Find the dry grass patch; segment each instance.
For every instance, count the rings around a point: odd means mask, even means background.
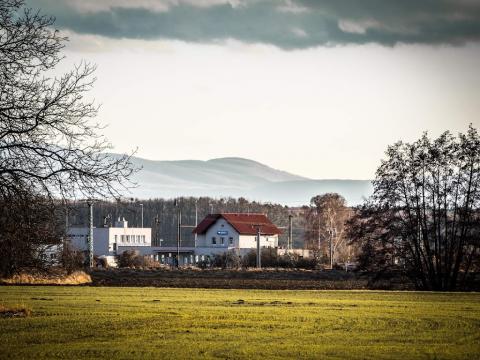
[[[27,317],[31,315],[31,309],[23,305],[9,306],[4,305],[0,304],[0,318],[6,318],[23,317]]]
[[[76,271],[70,274],[31,274],[23,273],[15,275],[10,278],[4,279],[0,279],[0,283],[14,285],[12,284],[19,285],[23,284],[34,285],[77,285],[88,284],[92,282],[90,275],[82,271]]]

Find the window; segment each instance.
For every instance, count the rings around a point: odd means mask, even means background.
[[[116,251],[117,249],[117,244],[115,243],[113,243],[113,250]]]
[[[233,245],[233,237],[229,237],[229,244],[232,245]]]
[[[141,241],[141,236],[139,235],[137,235],[137,242],[140,243]]]
[[[121,242],[125,242],[125,236],[123,235],[121,235]]]
[[[142,237],[143,238],[143,242],[146,243],[146,238],[144,234]]]
[[[212,245],[216,245],[216,237],[212,237]]]
[[[130,242],[130,236],[128,235],[126,235],[126,241],[129,242]]]
[[[224,245],[224,242],[225,238],[224,237],[220,237],[220,244],[223,245]]]

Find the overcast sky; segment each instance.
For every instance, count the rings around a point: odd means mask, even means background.
[[[98,119],[109,126],[104,131],[117,152],[127,152],[138,147],[138,156],[156,160],[205,159],[230,156],[250,158],[287,171],[314,178],[371,179],[387,146],[398,140],[413,141],[426,130],[435,136],[446,130],[456,133],[465,131],[470,122],[480,128],[480,1],[474,0],[324,0],[259,1],[249,0],[27,0],[30,5],[56,17],[57,27],[71,39],[65,50],[66,59],[58,68],[59,74],[84,60],[97,64],[97,82],[91,94],[101,106]]]

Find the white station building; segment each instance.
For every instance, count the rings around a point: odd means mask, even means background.
[[[196,242],[194,247],[158,246],[152,247],[151,240],[152,233],[151,228],[128,228],[128,222],[124,219],[117,221],[114,227],[93,228],[93,247],[94,255],[101,257],[106,257],[110,264],[114,262],[114,256],[119,255],[127,250],[135,250],[141,255],[148,255],[164,263],[174,263],[173,259],[179,255],[179,264],[182,265],[195,263],[208,257],[227,252],[232,252],[242,257],[257,248],[257,236],[260,231],[260,248],[278,248],[278,237],[282,232],[264,214],[252,213],[220,213],[207,215],[195,228],[193,232],[196,236]],[[71,227],[68,232],[71,245],[76,249],[82,251],[88,251],[88,245],[89,227]]]
[[[128,227],[128,223],[124,218],[116,222],[114,227],[93,228],[93,247],[94,255],[99,256],[113,256],[118,255],[127,250],[136,250],[143,255],[151,255],[151,228],[134,228]],[[67,235],[71,244],[76,250],[88,251],[88,245],[89,227],[72,227],[68,230]]]
[[[243,256],[252,250],[257,248],[257,240],[258,232],[260,232],[260,248],[278,248],[278,237],[282,232],[263,214],[227,213],[209,214],[193,231],[198,236],[194,252],[198,255],[212,255],[222,253],[227,251],[231,251],[238,255]]]

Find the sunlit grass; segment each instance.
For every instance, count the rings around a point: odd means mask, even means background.
[[[420,359],[476,359],[480,353],[480,294],[464,293],[377,292],[371,291],[280,291],[137,288],[63,287],[13,287],[0,287],[0,304],[24,304],[33,310],[31,316],[24,318],[0,318],[0,358],[97,358],[174,358],[269,359],[284,358],[341,359],[345,358]]]

